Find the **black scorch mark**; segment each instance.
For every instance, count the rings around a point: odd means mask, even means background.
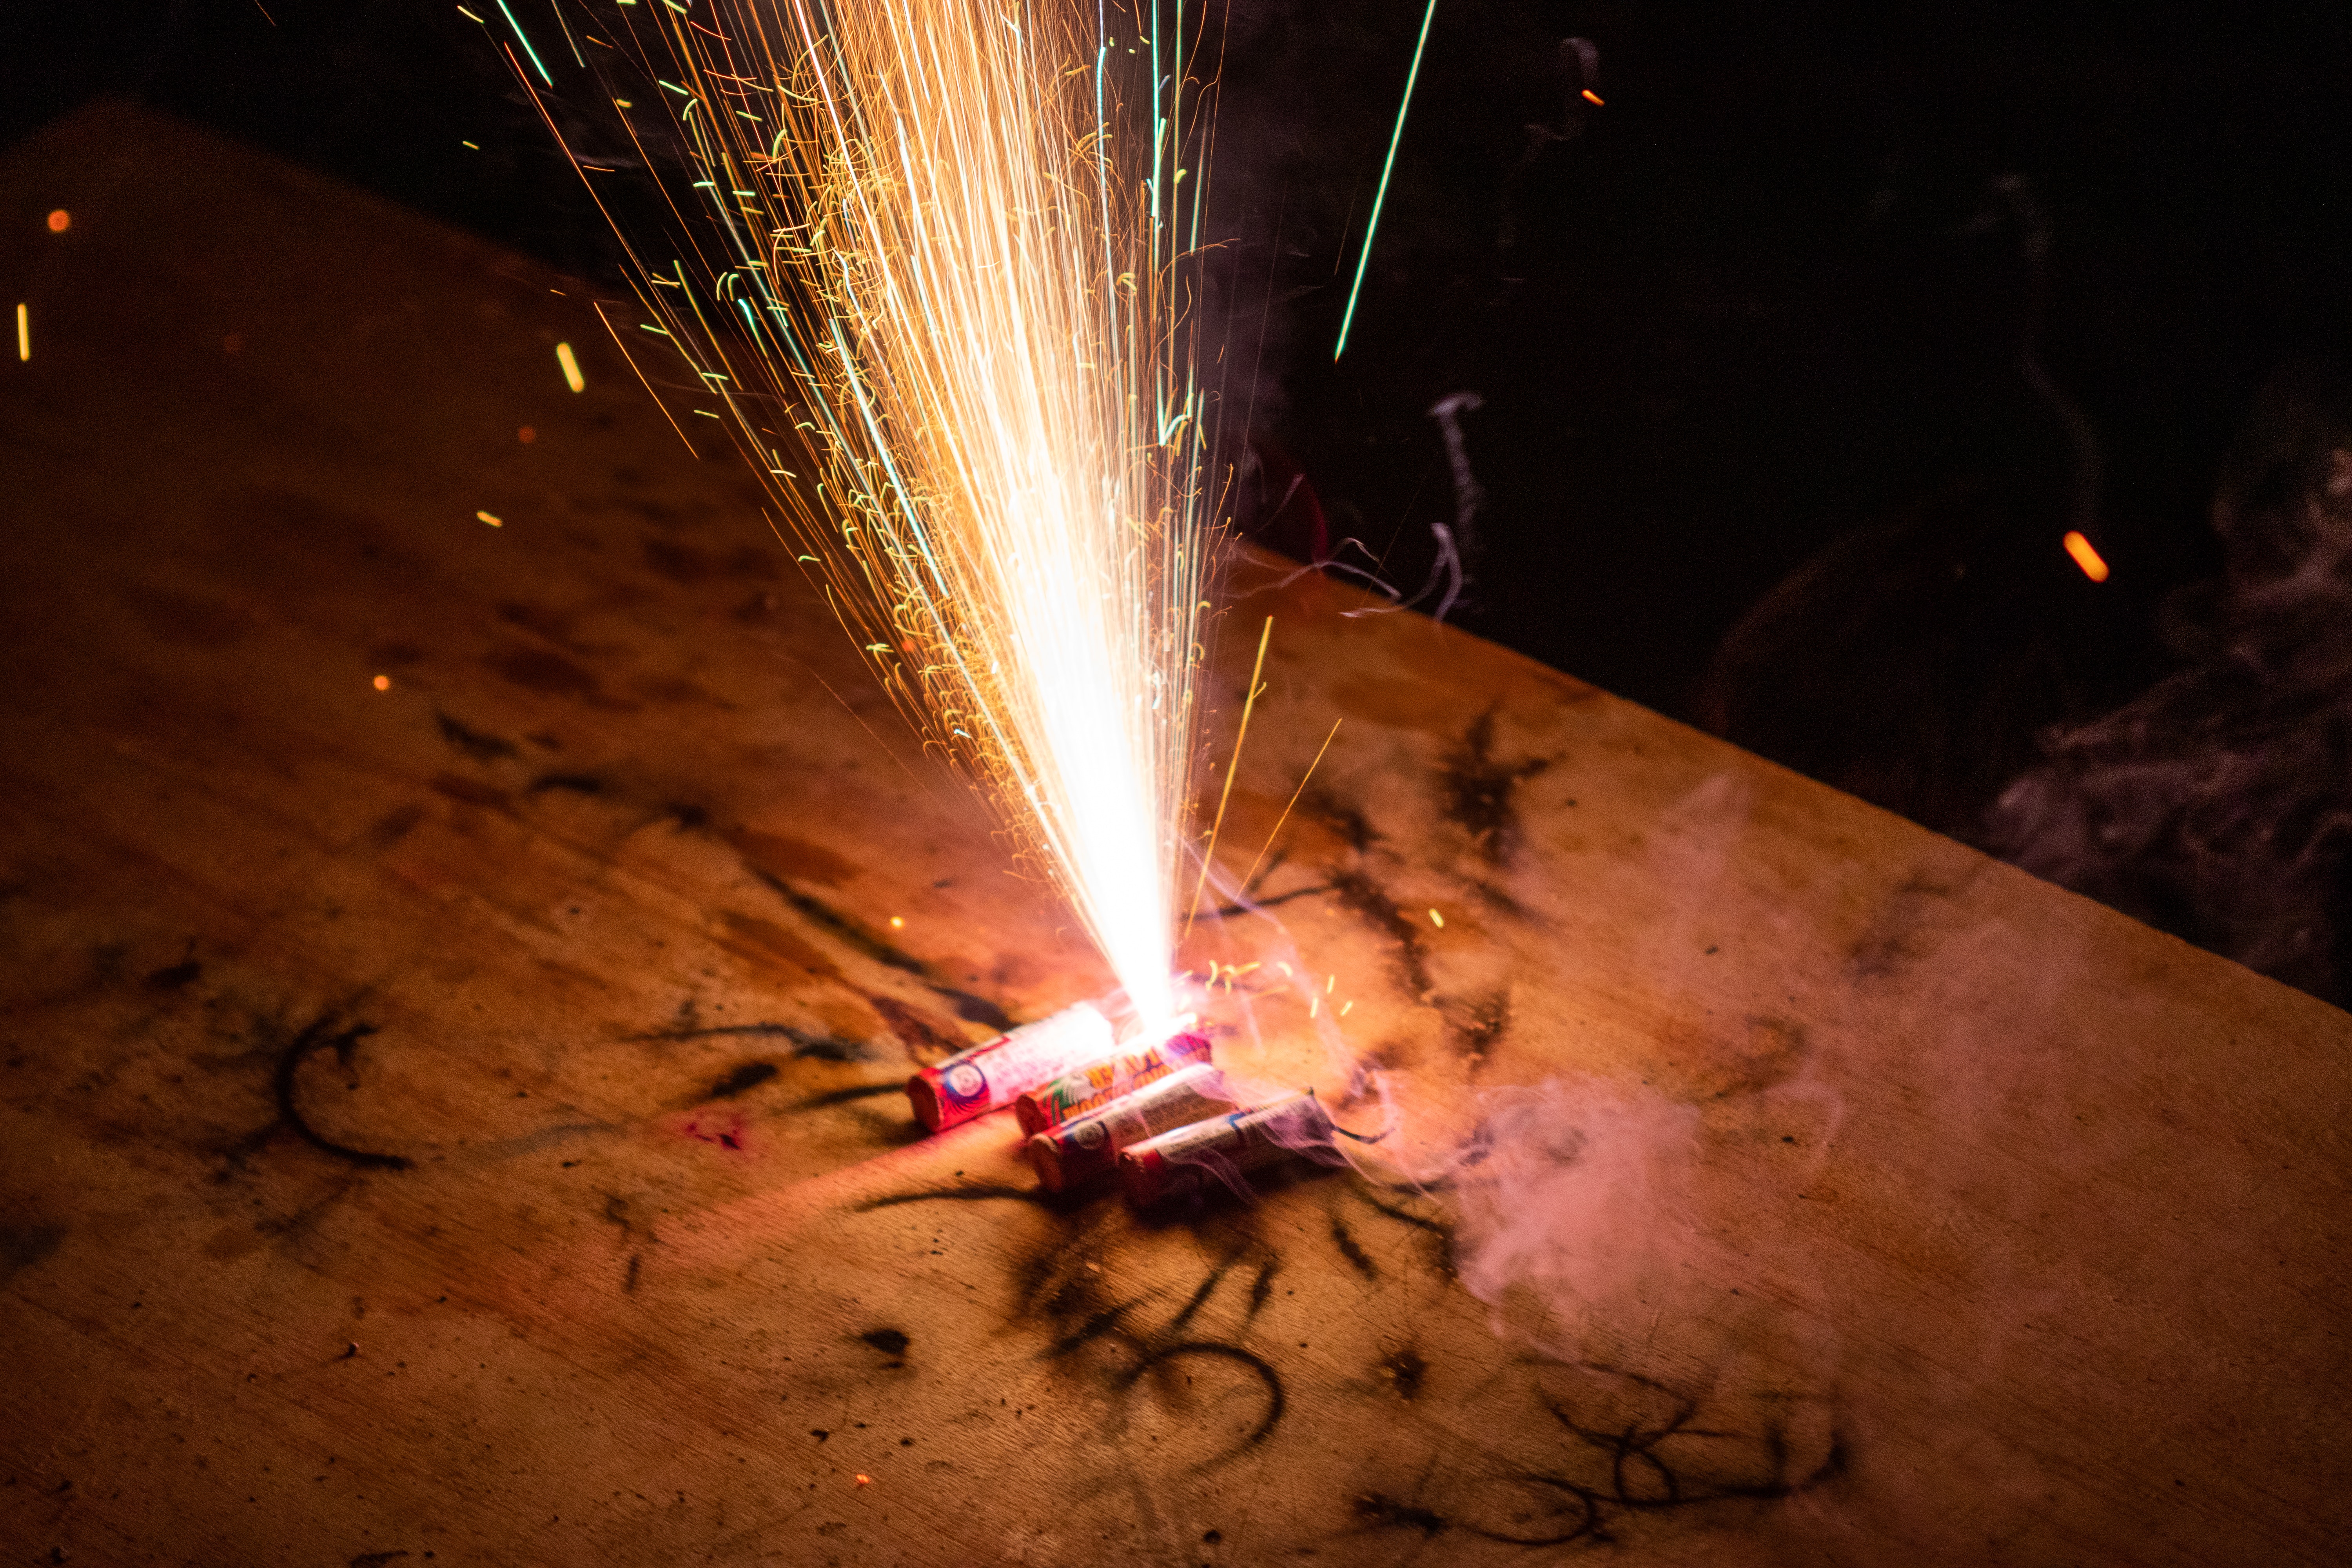
[[[1375,1262],[1357,1240],[1342,1218],[1335,1213],[1330,1215],[1330,1231],[1333,1242],[1348,1263],[1367,1279],[1376,1281],[1380,1276],[1380,1271]]]
[[[742,1063],[714,1083],[709,1091],[708,1098],[717,1100],[736,1098],[776,1078],[780,1069],[772,1062],[755,1060]]]
[[[873,961],[913,976],[951,1005],[960,1018],[1004,1032],[1014,1026],[1012,1018],[992,1002],[940,982],[924,962],[904,952],[867,928],[763,868],[745,861],[745,869],[812,924]]]
[[[1500,989],[1472,997],[1446,997],[1437,1003],[1449,1038],[1459,1053],[1475,1063],[1487,1055],[1507,1036],[1511,1017],[1509,990]]]
[[[1468,832],[1474,848],[1491,865],[1507,865],[1517,847],[1519,830],[1514,795],[1518,784],[1547,770],[1556,759],[1532,758],[1505,764],[1493,756],[1496,710],[1490,708],[1470,725],[1459,745],[1447,757],[1438,775],[1443,788],[1443,815]]]
[[[304,1060],[319,1050],[332,1048],[340,1064],[348,1069],[359,1041],[378,1032],[376,1026],[362,1022],[338,1029],[335,1015],[326,1013],[299,1033],[286,1047],[278,1060],[274,1083],[279,1124],[289,1129],[314,1149],[362,1168],[398,1171],[411,1169],[412,1162],[404,1156],[358,1150],[328,1138],[310,1125],[298,1103],[298,1076]]]
[[[1366,873],[1352,869],[1332,874],[1330,887],[1344,906],[1397,945],[1400,969],[1414,998],[1425,997],[1432,984],[1419,928],[1404,915],[1396,900]]]
[[[516,756],[519,750],[513,743],[500,737],[474,730],[446,712],[436,710],[436,717],[443,738],[452,748],[477,762],[487,763]]]

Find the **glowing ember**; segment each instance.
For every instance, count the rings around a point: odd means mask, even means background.
[[[1201,140],[1181,30],[1202,20],[1053,2],[1016,14],[931,0],[886,0],[822,10],[791,0],[719,0],[623,13],[670,124],[639,133],[650,167],[688,159],[672,203],[706,213],[680,260],[637,255],[649,332],[682,355],[698,389],[691,414],[719,421],[759,472],[842,619],[927,741],[987,786],[1024,859],[1067,894],[1148,1031],[1174,1018],[1171,958],[1208,583],[1201,395],[1191,378],[1191,295],[1177,258],[1199,244]]]
[[[2068,531],[2062,542],[2066,552],[2088,579],[2094,583],[2104,583],[2111,574],[2108,565],[2085,535],[2079,531]]]
[[[70,226],[71,218],[68,211],[61,208],[51,211],[47,217],[47,226],[51,233],[65,233]]]

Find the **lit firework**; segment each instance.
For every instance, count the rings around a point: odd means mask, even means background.
[[[942,752],[983,784],[1025,858],[1067,895],[1148,1027],[1174,1016],[1171,966],[1209,584],[1202,395],[1191,374],[1192,319],[1181,258],[1199,247],[1202,154],[1181,10],[1113,12],[1063,0],[992,5],[961,0],[661,0],[618,11],[613,28],[646,69],[667,118],[649,121],[646,99],[617,99],[648,167],[687,169],[667,187],[685,259],[634,252],[648,310],[703,388],[692,413],[719,420],[764,478],[792,536],[894,697]]]

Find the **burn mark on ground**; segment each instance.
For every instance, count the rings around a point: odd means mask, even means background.
[[[1849,952],[1849,966],[1857,979],[1888,979],[1934,951],[1936,944],[1927,933],[1937,906],[1955,898],[1963,889],[1915,871],[1887,895],[1866,929]]]
[[[1262,1264],[1254,1280],[1245,1319],[1254,1319],[1271,1300],[1274,1279],[1279,1269],[1280,1260],[1276,1257],[1269,1257]]]
[[[911,1342],[910,1337],[905,1331],[893,1327],[884,1327],[865,1331],[856,1336],[863,1342],[887,1355],[900,1358],[906,1354]]]
[[[883,993],[866,993],[866,997],[914,1059],[927,1066],[965,1050],[968,1043],[931,1020],[919,1010]]]
[[[1262,1443],[1277,1427],[1286,1410],[1286,1395],[1283,1380],[1275,1367],[1263,1357],[1239,1345],[1215,1341],[1184,1341],[1148,1352],[1127,1375],[1125,1381],[1129,1389],[1154,1369],[1184,1357],[1203,1357],[1234,1362],[1254,1373],[1265,1386],[1267,1405],[1258,1425],[1240,1441],[1239,1447],[1247,1448]]]
[[[1451,1521],[1429,1509],[1400,1502],[1381,1493],[1361,1494],[1352,1500],[1352,1510],[1358,1517],[1375,1528],[1412,1528],[1421,1530],[1426,1538],[1433,1538],[1451,1526]]]
[[[778,895],[800,916],[841,942],[880,964],[920,977],[926,977],[926,966],[919,960],[894,946],[865,926],[755,865],[750,867],[756,878]]]
[[[1504,764],[1493,756],[1496,710],[1491,708],[1471,723],[1458,746],[1448,755],[1438,775],[1443,788],[1442,815],[1467,831],[1474,847],[1489,865],[1507,864],[1517,845],[1519,830],[1514,795],[1518,784],[1547,770],[1556,759],[1536,758]]]
[[[485,661],[490,670],[510,683],[540,694],[593,700],[602,697],[601,682],[592,672],[562,656],[545,649],[518,648],[495,655]]]
[[[761,1021],[725,1026],[688,1026],[623,1037],[628,1042],[672,1042],[717,1037],[759,1037],[790,1039],[795,1058],[811,1058],[843,1063],[870,1060],[873,1055],[863,1042],[819,1033],[781,1022]]]
[[[853,1086],[812,1096],[797,1102],[789,1109],[795,1110],[815,1110],[840,1106],[903,1091],[904,1080],[895,1079],[885,1082]]]
[[[562,791],[593,796],[602,795],[606,786],[605,781],[593,774],[568,773],[548,773],[536,777],[528,787],[528,793],[534,795],[551,791]]]
[[[754,1060],[740,1064],[713,1084],[707,1097],[713,1100],[725,1100],[736,1098],[776,1078],[780,1069],[772,1062]]]
[[[425,821],[427,815],[425,807],[412,803],[394,808],[370,827],[369,836],[371,843],[380,850],[393,847]]]
[[[1507,1034],[1511,1016],[1509,990],[1504,987],[1475,997],[1446,997],[1437,1003],[1449,1039],[1458,1053],[1475,1064],[1484,1058]]]
[[[1084,1320],[1076,1329],[1055,1342],[1040,1355],[1039,1359],[1058,1359],[1117,1330],[1125,1317],[1143,1303],[1143,1298],[1136,1298],[1096,1311]]]
[[[572,616],[520,601],[502,601],[495,607],[500,619],[542,638],[574,651],[583,651],[572,637]]]
[[[404,1549],[370,1552],[355,1555],[348,1561],[348,1568],[384,1568],[395,1560],[410,1556],[410,1552]]]
[[[1334,1243],[1344,1258],[1368,1281],[1375,1281],[1381,1277],[1378,1266],[1357,1240],[1341,1217],[1335,1213],[1330,1215],[1330,1233]]]
[[[1665,1513],[1732,1500],[1760,1501],[1788,1498],[1820,1486],[1844,1473],[1847,1462],[1844,1440],[1832,1430],[1823,1457],[1811,1469],[1799,1473],[1787,1431],[1769,1423],[1759,1432],[1739,1432],[1700,1422],[1700,1400],[1657,1381],[1593,1363],[1572,1368],[1598,1384],[1613,1384],[1618,1397],[1601,1397],[1602,1414],[1586,1417],[1548,1394],[1539,1396],[1566,1436],[1558,1464],[1493,1478],[1514,1488],[1529,1505],[1515,1510],[1506,1529],[1370,1492],[1353,1499],[1354,1512],[1370,1527],[1419,1529],[1426,1538],[1449,1528],[1500,1544],[1534,1548],[1612,1542],[1612,1525],[1631,1515]],[[1767,1460],[1764,1470],[1744,1477],[1717,1468],[1726,1453],[1759,1451]]]
[[[633,1293],[638,1285],[643,1254],[633,1252],[628,1260],[622,1288],[625,1293]]]
[[[305,1060],[321,1049],[332,1049],[340,1065],[349,1069],[359,1041],[377,1033],[377,1026],[362,1022],[337,1028],[338,1018],[332,1013],[321,1015],[290,1041],[278,1058],[273,1082],[280,1126],[289,1129],[315,1150],[362,1168],[397,1171],[411,1169],[412,1162],[405,1157],[355,1149],[322,1135],[306,1121],[298,1102],[299,1072]]]
[[[519,755],[518,749],[512,742],[493,734],[473,729],[445,711],[436,710],[436,717],[442,737],[453,748],[474,761],[486,763]]]
[[[1399,968],[1409,987],[1411,996],[1424,997],[1432,985],[1418,927],[1404,915],[1394,897],[1387,893],[1370,876],[1356,868],[1332,874],[1330,887],[1343,906],[1396,944]]]
[[[719,918],[729,933],[725,944],[742,956],[781,963],[824,978],[838,978],[840,969],[822,952],[797,935],[771,921],[732,910],[719,910]]]
[[[1360,857],[1382,837],[1370,824],[1368,819],[1357,806],[1318,788],[1306,793],[1301,804],[1311,816],[1338,833]]]
[[[1713,1059],[1702,1077],[1715,1085],[1717,1098],[1762,1091],[1796,1077],[1810,1051],[1809,1037],[1802,1023],[1773,1016],[1752,1016],[1747,1020],[1747,1035],[1727,1052],[1709,1053]]]
[[[44,1224],[28,1226],[0,1226],[0,1287],[5,1287],[19,1271],[37,1265],[58,1251],[67,1232],[63,1225]]]
[[[148,990],[160,992],[177,990],[187,986],[202,976],[203,963],[191,958],[179,963],[154,970],[144,978],[143,984]]]
[[[895,946],[859,922],[799,889],[747,858],[745,864],[756,879],[779,895],[797,913],[833,938],[877,963],[916,977],[936,994],[950,1002],[960,1018],[1003,1031],[1013,1027],[1013,1019],[993,1003],[939,982],[927,963]]]
[[[641,543],[646,565],[655,573],[680,585],[693,585],[708,580],[716,571],[716,564],[699,552],[658,538],[646,537]]]
[[[1406,1346],[1380,1362],[1380,1370],[1389,1377],[1401,1398],[1411,1401],[1419,1396],[1427,1371],[1427,1363],[1414,1349]]]
[[[1008,1031],[1015,1026],[1013,1018],[995,1004],[975,994],[929,980],[928,984],[934,994],[950,1002],[960,1018],[1002,1032]]]
[[[1042,1190],[994,1184],[975,1184],[967,1186],[889,1194],[864,1201],[855,1206],[855,1212],[865,1213],[904,1205],[937,1201],[967,1201],[1001,1200],[1020,1202],[1053,1210],[1061,1206],[1052,1196]]]
[[[837,886],[856,874],[858,868],[828,847],[807,840],[739,827],[721,836],[751,870],[775,879],[795,879],[828,887]]]
[[[1325,883],[1308,886],[1265,898],[1253,897],[1247,907],[1237,902],[1221,906],[1213,912],[1219,918],[1231,918],[1274,908],[1298,899],[1309,897],[1332,890],[1331,884]]]
[[[1171,1321],[1169,1327],[1173,1331],[1182,1330],[1207,1302],[1229,1272],[1231,1266],[1229,1262],[1221,1264],[1212,1270]]]
[[[1519,901],[1506,890],[1486,880],[1474,880],[1469,884],[1471,891],[1484,903],[1501,913],[1522,921],[1532,921],[1534,918]]]

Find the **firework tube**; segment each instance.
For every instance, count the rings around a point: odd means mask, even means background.
[[[1206,1036],[1183,1032],[1146,1048],[1130,1051],[1089,1066],[1021,1094],[1014,1101],[1014,1111],[1024,1135],[1035,1135],[1093,1111],[1187,1067],[1208,1061],[1211,1047]]]
[[[1221,1118],[1233,1109],[1233,1099],[1218,1068],[1204,1063],[1184,1068],[1095,1110],[1030,1137],[1027,1150],[1043,1186],[1057,1194],[1116,1169],[1121,1150],[1207,1118]]]
[[[1276,1163],[1292,1152],[1331,1147],[1331,1122],[1310,1089],[1251,1109],[1175,1129],[1120,1151],[1118,1163],[1122,1184],[1129,1200],[1140,1208],[1199,1185],[1211,1174],[1229,1179]]]
[[[916,1072],[908,1081],[907,1091],[916,1115],[934,1133],[1009,1104],[1019,1095],[1114,1054],[1115,1039],[1110,1021],[1091,1004],[1081,1003]]]

